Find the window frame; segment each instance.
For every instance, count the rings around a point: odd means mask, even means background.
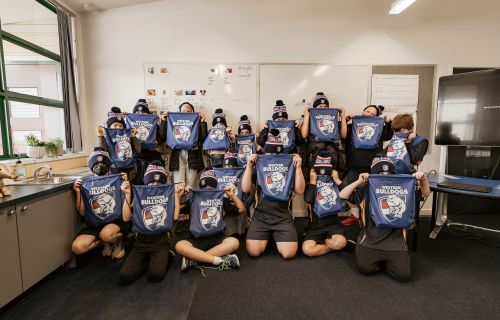
[[[48,58],[58,63],[61,63],[61,56],[37,45],[12,34],[1,29],[1,20],[0,23],[0,132],[3,150],[0,156],[0,160],[5,159],[10,159],[23,156],[23,154],[16,156],[13,151],[13,137],[10,136],[11,128],[10,122],[9,101],[19,102],[64,109],[64,100],[57,100],[24,94],[8,90],[6,78],[6,72],[4,50],[4,40],[13,44]],[[52,12],[57,15],[57,10],[54,4],[47,0],[33,0]]]

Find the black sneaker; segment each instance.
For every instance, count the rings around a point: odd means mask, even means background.
[[[196,263],[196,262],[189,259],[185,257],[183,257],[181,263],[181,271],[185,271],[186,270],[190,267],[198,265]]]
[[[222,270],[235,269],[240,267],[239,259],[238,259],[237,255],[233,254],[232,254],[222,257],[223,262],[219,265],[219,269]]]

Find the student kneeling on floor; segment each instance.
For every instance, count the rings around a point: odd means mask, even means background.
[[[191,196],[189,212],[190,212],[190,225],[189,229],[191,237],[185,240],[181,240],[175,245],[176,252],[183,256],[181,264],[182,272],[192,266],[200,267],[198,263],[212,264],[222,270],[238,268],[240,266],[237,254],[230,254],[239,248],[239,240],[233,237],[228,237],[224,235],[225,224],[223,218],[224,214],[223,203],[224,193],[228,196],[238,209],[241,214],[245,214],[246,210],[240,199],[236,196],[234,188],[227,187],[223,190],[217,189],[217,180],[214,172],[212,169],[203,171],[200,177],[199,185],[201,189],[191,190],[188,186],[187,190]]]
[[[242,192],[251,192],[255,179],[253,172],[255,165],[258,184],[257,193],[260,199],[257,204],[251,223],[247,232],[246,247],[248,254],[253,257],[258,257],[264,252],[271,235],[276,243],[278,251],[284,259],[289,259],[295,257],[298,247],[298,237],[290,211],[289,206],[292,196],[292,191],[299,195],[304,194],[305,182],[301,167],[303,161],[299,155],[282,154],[284,149],[282,140],[277,129],[270,129],[264,148],[265,155],[252,155],[248,157],[248,162],[242,180]]]
[[[379,272],[384,264],[387,272],[393,279],[402,282],[410,281],[411,275],[411,260],[406,243],[406,228],[400,227],[399,221],[406,219],[405,212],[415,205],[417,200],[413,198],[415,191],[415,183],[410,187],[401,185],[400,181],[395,178],[391,185],[385,184],[377,187],[372,180],[385,175],[391,176],[395,171],[395,167],[391,160],[381,153],[373,159],[371,167],[371,174],[368,179],[368,195],[360,204],[361,211],[360,218],[361,230],[355,252],[356,264],[361,273],[368,275]],[[431,195],[427,178],[423,172],[417,172],[413,176],[419,181],[422,197]],[[383,225],[372,213],[379,210],[386,217]],[[386,188],[389,192],[379,192],[389,194],[376,199],[377,192]],[[407,179],[411,175],[398,175]],[[371,189],[375,189],[375,193],[371,193]],[[413,199],[413,203],[407,200]]]
[[[170,230],[174,222],[179,217],[180,205],[180,198],[184,193],[184,184],[178,184],[174,191],[174,184],[166,185],[167,175],[164,168],[160,162],[153,161],[147,168],[143,178],[144,186],[131,186],[130,181],[123,181],[121,188],[125,195],[125,200],[123,204],[123,221],[132,221],[132,227],[136,234],[136,242],[121,268],[119,275],[121,283],[127,283],[136,280],[142,273],[147,271],[149,279],[153,281],[163,280],[167,271],[169,256],[170,239],[171,235]],[[132,200],[132,189],[133,191],[133,203]]]

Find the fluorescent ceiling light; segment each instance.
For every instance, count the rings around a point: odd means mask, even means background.
[[[391,8],[389,12],[389,14],[399,14],[407,8],[417,0],[396,0],[391,6]]]

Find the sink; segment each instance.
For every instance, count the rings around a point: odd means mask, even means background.
[[[11,182],[9,185],[54,185],[61,184],[69,182],[74,181],[80,177],[77,176],[65,176],[61,177],[52,177],[48,179],[41,178],[37,180],[33,178]]]

